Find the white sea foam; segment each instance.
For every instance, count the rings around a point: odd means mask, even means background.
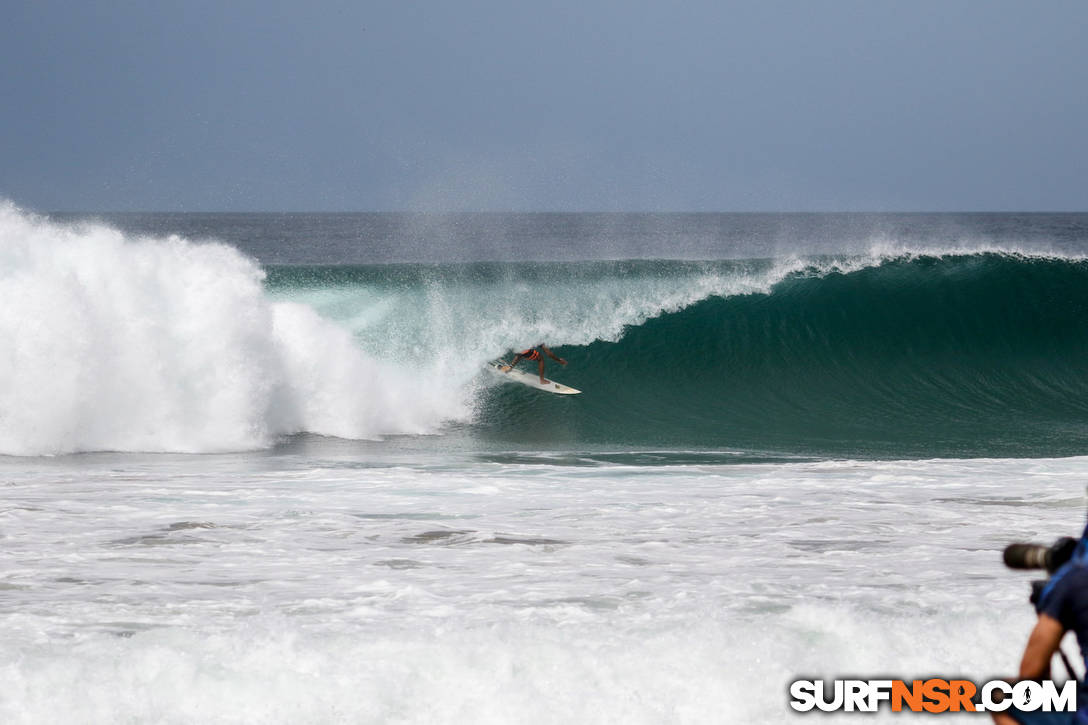
[[[1003,569],[999,550],[1012,539],[1045,541],[1079,531],[1085,519],[1081,489],[1086,460],[858,462],[640,467],[487,464],[449,456],[420,456],[416,464],[334,455],[331,449],[302,461],[265,454],[186,457],[99,456],[3,462],[5,505],[0,511],[0,721],[7,723],[219,722],[777,723],[791,718],[786,687],[793,678],[965,676],[978,681],[1013,671],[1032,623],[1026,574]],[[873,720],[898,722],[908,715],[886,712]]]
[[[465,415],[463,396],[421,383],[403,371],[367,356],[344,330],[297,303],[272,303],[264,293],[259,265],[224,244],[194,244],[181,239],[126,238],[119,232],[99,225],[61,226],[26,214],[8,204],[0,207],[0,336],[6,343],[0,362],[0,452],[19,455],[49,454],[87,450],[197,451],[234,450],[268,446],[281,435],[304,431],[355,438],[434,431],[443,419]]]

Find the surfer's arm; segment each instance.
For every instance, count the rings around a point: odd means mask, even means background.
[[[557,356],[545,345],[541,344],[540,346],[549,357],[563,365],[567,365],[567,361]]]

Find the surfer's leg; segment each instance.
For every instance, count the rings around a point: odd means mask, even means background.
[[[542,356],[539,360],[539,375],[541,384],[545,384],[547,382],[544,375],[544,361]]]

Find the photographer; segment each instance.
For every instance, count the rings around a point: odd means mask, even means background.
[[[1008,547],[1005,553],[1006,564],[1015,568],[1046,568],[1052,575],[1032,596],[1038,615],[1038,620],[1030,635],[1020,664],[1018,680],[1032,680],[1049,679],[1052,655],[1059,652],[1060,643],[1067,630],[1075,632],[1084,658],[1088,664],[1088,555],[1088,526],[1080,540],[1063,539],[1050,548],[1019,544]],[[1088,692],[1080,682],[1077,700],[1077,712],[1023,712],[1013,707],[1002,713],[992,713],[996,725],[1067,725],[1088,725]],[[1076,676],[1070,667],[1069,677]]]

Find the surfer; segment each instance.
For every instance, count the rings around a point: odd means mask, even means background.
[[[545,344],[542,343],[535,347],[532,347],[517,353],[509,365],[502,366],[501,371],[507,372],[517,365],[521,360],[538,361],[539,365],[538,370],[541,384],[545,384],[548,382],[544,376],[544,359],[540,352],[541,349],[546,355],[562,365],[566,365],[567,361],[555,355]]]

